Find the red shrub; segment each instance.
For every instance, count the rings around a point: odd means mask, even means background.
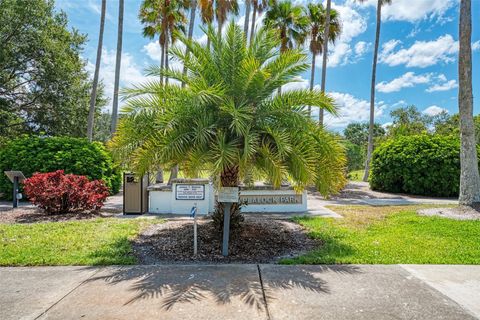
[[[87,177],[79,175],[69,174],[64,174],[63,169],[58,171],[46,173],[36,173],[31,177],[24,181],[24,191],[31,202],[49,213],[63,213],[88,210],[96,210],[102,207],[104,202],[109,194],[108,189],[101,180],[89,181]]]

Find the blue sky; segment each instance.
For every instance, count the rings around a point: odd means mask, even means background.
[[[458,0],[393,0],[393,4],[384,8],[381,35],[380,52],[377,76],[376,120],[384,125],[390,121],[389,112],[397,107],[413,104],[426,113],[433,114],[445,109],[451,114],[458,112],[457,96],[458,88],[457,72],[458,30]],[[326,123],[332,130],[341,130],[350,122],[368,120],[371,68],[375,27],[375,0],[360,4],[352,0],[333,1],[333,7],[339,11],[343,26],[343,34],[334,46],[330,47],[326,88],[340,107],[340,116],[336,118],[327,117]],[[141,0],[125,0],[124,33],[121,78],[121,86],[128,86],[145,80],[142,74],[145,67],[159,62],[160,51],[156,40],[142,38],[142,27],[137,17]],[[88,70],[93,71],[97,43],[101,0],[56,0],[56,6],[67,13],[70,26],[89,36],[83,55],[88,62]],[[106,86],[106,95],[112,97],[115,60],[118,1],[108,0],[104,39],[104,49],[100,74]],[[477,71],[480,60],[480,19],[475,19],[475,13],[480,12],[480,1],[472,0],[473,22],[473,76],[474,96],[479,96],[480,75]],[[290,87],[307,87],[309,78],[308,72]],[[317,59],[316,84],[320,83],[321,57]],[[243,6],[241,2],[241,13],[235,20],[242,24],[244,18]],[[197,25],[194,36],[201,40],[202,34]],[[474,107],[474,114],[480,113],[480,106],[477,100]],[[296,1],[303,5],[310,1]]]

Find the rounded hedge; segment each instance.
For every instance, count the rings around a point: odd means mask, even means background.
[[[373,190],[393,192],[400,192],[419,195],[438,196],[457,196],[459,192],[460,166],[460,143],[457,137],[424,134],[426,135],[405,136],[389,140],[379,146],[373,153],[371,166],[370,185]]]
[[[109,189],[111,194],[115,194],[119,191],[121,183],[121,177],[119,169],[114,164],[111,156],[102,144],[97,142],[90,142],[86,139],[67,137],[42,137],[30,136],[12,140],[1,146],[0,153],[0,192],[4,198],[11,199],[12,195],[12,184],[2,172],[9,170],[17,170],[22,171],[27,178],[32,176],[36,172],[42,173],[63,170],[67,173],[87,176],[91,180],[103,180]]]

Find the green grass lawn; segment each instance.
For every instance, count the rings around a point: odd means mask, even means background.
[[[357,170],[349,172],[347,178],[352,181],[362,181],[363,177],[364,171],[362,168],[361,170]]]
[[[311,236],[325,242],[320,248],[298,258],[283,260],[282,263],[291,264],[297,263],[306,264],[328,264],[347,263],[370,264],[480,264],[480,221],[460,221],[437,217],[425,217],[419,216],[415,213],[419,206],[404,207],[332,206],[331,209],[343,215],[345,219],[305,218],[294,219],[307,228]]]
[[[142,228],[152,223],[159,223],[159,220],[134,219],[117,219],[113,218],[103,219],[99,219],[65,222],[25,224],[0,224],[0,265],[5,266],[40,265],[99,265],[122,264],[135,264],[136,260],[132,253],[131,246],[129,240],[137,235]]]

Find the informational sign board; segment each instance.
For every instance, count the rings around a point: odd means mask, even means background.
[[[239,188],[237,187],[223,187],[219,189],[218,196],[218,202],[225,203],[235,203],[239,202]]]
[[[205,185],[199,184],[176,184],[175,195],[176,200],[204,200],[205,198]]]
[[[17,177],[18,177],[18,182],[23,182],[24,179],[25,181],[25,177],[21,171],[4,171],[4,172],[11,182],[14,182],[14,178]]]

